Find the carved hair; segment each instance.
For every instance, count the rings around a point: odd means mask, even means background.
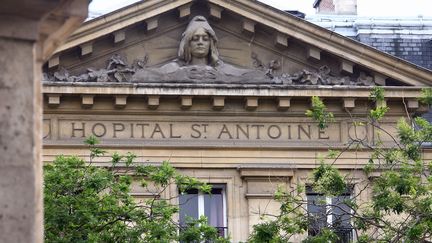
[[[210,39],[210,48],[208,56],[208,64],[212,66],[216,66],[219,61],[219,55],[218,51],[216,47],[217,39],[216,34],[207,21],[205,17],[201,16],[195,16],[190,22],[186,29],[182,35],[182,37],[179,48],[178,53],[178,58],[188,64],[191,62],[192,58],[190,47],[190,42],[194,34],[199,28],[203,28],[205,32],[209,35]]]

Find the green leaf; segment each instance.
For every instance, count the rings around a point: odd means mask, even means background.
[[[167,186],[177,178],[181,178],[183,182],[197,187],[204,185],[194,178],[179,175],[176,171],[168,162],[164,162],[160,167],[136,165],[132,162],[136,156],[130,152],[125,156],[115,152],[111,157],[112,167],[96,167],[76,156],[58,156],[51,164],[44,166],[44,212],[45,242],[178,242],[182,237],[183,232],[173,218],[179,211],[178,205],[170,204],[168,200],[159,199],[164,189],[161,185]],[[206,218],[201,218],[188,226],[188,242],[229,242],[229,239],[219,236],[216,229],[208,224]],[[151,191],[156,194],[150,199],[141,199],[139,204],[130,194],[132,185],[134,180],[139,181],[141,178],[141,183],[136,184],[143,187],[139,191]],[[119,174],[115,165],[124,160],[131,167],[127,174]],[[102,153],[95,146],[98,142],[93,138],[88,138],[88,143],[94,156]]]
[[[314,169],[313,173],[314,185],[314,190],[323,194],[335,196],[340,194],[346,191],[347,187],[346,183],[345,183],[343,178],[338,170],[331,165],[325,164],[322,162],[318,168]]]
[[[328,123],[333,122],[334,122],[334,117],[333,113],[329,112],[328,112],[326,107],[320,98],[314,95],[311,99],[311,109],[306,111],[305,115],[312,118],[314,121],[318,122],[318,125],[319,129],[324,129],[328,127]]]
[[[377,102],[384,101],[385,97],[384,92],[385,94],[385,91],[383,87],[375,86],[372,90],[369,96],[369,100],[370,99],[375,102]]]
[[[422,88],[421,93],[421,95],[419,99],[420,102],[429,106],[432,105],[432,88]]]
[[[99,141],[97,137],[93,135],[92,135],[88,137],[84,140],[84,144],[92,146],[99,144]]]
[[[372,119],[377,121],[381,120],[388,111],[390,109],[386,106],[379,106],[374,109],[370,110],[370,114],[369,114]]]

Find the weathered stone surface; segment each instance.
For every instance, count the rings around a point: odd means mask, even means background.
[[[21,41],[10,39],[0,39],[0,51],[5,58],[0,58],[0,105],[0,149],[1,153],[0,168],[0,242],[28,242],[35,241],[42,242],[42,192],[40,150],[40,126],[41,112],[39,104],[40,91],[39,87],[34,85],[34,74],[27,70],[34,70],[36,64],[34,58],[29,58],[29,53],[33,52],[33,41]]]
[[[31,1],[18,1],[3,1],[0,13],[0,79],[0,242],[43,242],[43,198],[41,148],[42,130],[42,117],[41,70],[42,62],[47,60],[56,47],[85,19],[88,2],[84,0],[50,1],[37,0]]]
[[[141,60],[136,60],[133,66],[129,67],[120,55],[114,54],[108,61],[106,69],[95,70],[95,69],[88,68],[87,73],[82,74],[78,76],[71,76],[67,70],[63,68],[61,68],[50,76],[49,74],[45,74],[45,78],[57,81],[74,82],[121,82],[130,81],[132,74],[134,74],[136,69],[142,68],[145,64],[146,60],[146,56]]]
[[[69,116],[65,119],[59,117],[54,121],[48,120],[44,121],[56,123],[51,125],[59,128],[59,132],[44,140],[47,145],[54,141],[66,144],[73,144],[91,135],[98,137],[106,144],[115,144],[120,142],[125,146],[138,143],[142,145],[153,145],[160,144],[163,140],[163,146],[174,146],[180,142],[192,147],[200,147],[204,145],[208,147],[216,147],[222,145],[229,145],[233,148],[238,147],[289,147],[295,145],[313,145],[317,147],[324,147],[330,144],[337,144],[342,146],[341,141],[349,139],[347,137],[341,138],[341,127],[340,123],[333,124],[324,130],[320,130],[311,122],[307,122],[298,117],[292,117],[275,122],[271,122],[265,119],[252,121],[238,118],[234,123],[229,117],[220,117],[217,122],[197,116],[193,122],[188,121],[189,117],[177,117],[175,121],[168,121],[158,120],[162,117],[148,116],[144,119],[136,120],[125,117],[118,121],[109,116],[101,116],[97,119],[91,119],[74,116]],[[246,110],[255,110],[258,106],[257,100],[251,99],[245,106]],[[343,136],[347,136],[348,129]]]
[[[106,68],[97,70],[88,68],[86,73],[76,76],[69,75],[68,71],[62,68],[50,75],[46,73],[47,80],[73,82],[122,82],[145,83],[164,83],[168,82],[177,83],[251,84],[279,84],[284,85],[288,84],[315,85],[374,85],[373,80],[363,73],[357,78],[346,76],[338,76],[332,75],[329,67],[323,66],[316,72],[305,70],[292,74],[285,73],[277,74],[281,66],[279,60],[272,60],[266,65],[259,59],[257,53],[252,53],[251,58],[255,69],[250,69],[242,68],[223,62],[220,57],[217,45],[218,40],[214,31],[205,18],[201,16],[196,16],[191,21],[182,36],[179,47],[177,59],[160,67],[145,67],[149,58],[148,56],[138,60],[135,60],[133,65],[129,66],[124,58],[118,54],[114,54],[109,60]],[[198,38],[197,44],[193,41]],[[202,34],[197,33],[202,30]]]

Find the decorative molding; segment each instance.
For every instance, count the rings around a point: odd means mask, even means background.
[[[347,98],[343,98],[343,105],[344,109],[349,110],[351,110],[355,108],[355,98],[349,97],[345,97]]]
[[[250,110],[255,110],[258,106],[258,97],[246,97],[245,100],[245,109]]]
[[[115,95],[115,104],[114,104],[117,109],[122,109],[126,107],[127,103],[127,97],[129,96],[125,95]]]
[[[288,47],[288,38],[290,38],[286,35],[278,32],[277,34],[276,32],[275,41],[275,45],[278,47]]]
[[[56,54],[52,56],[48,61],[48,68],[53,68],[59,66],[59,54]]]
[[[291,97],[279,97],[278,100],[278,106],[277,104],[278,110],[279,110],[283,111],[288,109],[290,106]]]
[[[114,38],[112,39],[114,39],[114,43],[116,44],[124,41],[126,37],[125,30],[120,30],[113,33]]]
[[[310,46],[310,47],[307,48],[307,52],[306,55],[308,60],[315,61],[320,61],[320,58],[321,50],[315,47]]]
[[[355,64],[351,62],[346,60],[341,60],[340,65],[340,71],[342,74],[346,74],[349,75],[353,74],[354,65]]]
[[[128,194],[136,198],[160,198],[160,194],[151,192],[132,192]]]
[[[384,86],[385,86],[387,77],[378,73],[374,73],[374,82],[379,85]]]
[[[159,105],[159,101],[160,97],[158,96],[148,96],[148,101],[147,99],[148,107],[151,109],[157,109]]]
[[[225,97],[221,96],[214,96],[213,99],[213,109],[216,110],[222,110],[224,108],[225,104]]]
[[[138,59],[134,61],[133,65],[129,66],[126,62],[124,57],[123,57],[118,54],[114,54],[108,61],[107,67],[104,69],[95,70],[95,69],[88,68],[86,73],[75,76],[70,75],[68,71],[61,67],[56,71],[52,74],[44,73],[44,77],[48,80],[58,81],[65,82],[129,82],[133,74],[138,70],[144,68],[148,61],[148,57],[146,54],[142,59]]]
[[[94,103],[94,95],[88,94],[83,94],[82,96],[81,94],[82,100],[81,104],[82,108],[87,109],[92,107]]]
[[[184,109],[189,109],[191,108],[193,103],[193,99],[192,96],[181,96],[181,108]]]
[[[383,99],[385,100],[378,100],[375,105],[377,107],[383,107],[387,106],[387,99]]]
[[[93,51],[93,43],[91,42],[87,42],[89,43],[85,43],[81,45],[80,46],[81,51],[80,54],[81,56],[85,56],[91,54]]]
[[[224,85],[212,84],[192,84],[181,89],[178,88],[178,84],[148,84],[142,83],[138,84],[132,83],[120,83],[113,85],[107,85],[103,83],[90,82],[84,83],[72,83],[66,82],[62,83],[45,81],[43,87],[43,93],[48,94],[52,93],[61,94],[99,94],[103,95],[110,94],[124,94],[140,96],[154,94],[173,96],[189,95],[193,96],[199,94],[202,96],[217,97],[243,97],[252,96],[272,98],[277,97],[292,97],[290,98],[319,96],[325,98],[351,97],[368,99],[373,86],[333,86],[324,89],[320,86],[304,85],[300,86],[296,85],[289,85],[282,89],[277,85],[264,85],[258,84],[245,86],[241,84]],[[392,86],[390,87],[383,87],[387,98],[394,99],[402,99],[401,94],[403,92],[405,99],[410,98],[417,99],[421,94],[421,87],[412,87]]]
[[[61,98],[61,94],[47,94],[48,100],[48,106],[52,108],[55,108],[59,106],[60,104],[61,99],[59,98]]]
[[[210,16],[216,19],[221,19],[221,14],[223,10],[223,8],[214,4],[210,4]]]
[[[276,83],[286,84],[307,85],[340,85],[363,86],[374,86],[373,78],[369,76],[364,72],[360,72],[359,77],[356,78],[347,76],[336,76],[332,75],[330,68],[327,66],[323,66],[319,68],[318,72],[312,72],[307,70],[303,70],[299,72],[292,74],[287,74],[285,73],[279,76],[272,77]]]
[[[248,34],[254,34],[255,32],[255,24],[256,24],[255,22],[245,18],[243,20],[243,25],[242,23],[243,29],[243,31]]]
[[[271,193],[262,193],[264,194],[258,193],[260,194],[256,193],[246,193],[245,196],[248,199],[274,199],[274,197],[275,195]]]
[[[178,7],[179,13],[179,18],[184,18],[190,15],[191,11],[191,7],[192,3],[188,3],[190,4],[186,4],[182,6]]]
[[[253,61],[253,65],[255,69],[237,69],[228,64],[224,64],[224,68],[238,73],[228,75],[209,65],[203,67],[191,65],[180,66],[177,62],[166,64],[177,68],[166,74],[164,67],[158,68],[146,67],[149,58],[146,54],[142,59],[136,59],[131,66],[126,62],[126,58],[118,54],[114,54],[107,62],[107,68],[97,70],[89,68],[85,73],[75,76],[71,76],[67,70],[61,67],[53,73],[44,73],[44,79],[52,81],[73,82],[122,82],[145,83],[216,83],[220,85],[229,84],[253,84],[296,85],[344,85],[367,86],[374,86],[373,78],[361,71],[358,77],[352,76],[337,76],[333,75],[329,67],[324,65],[317,72],[306,70],[291,74],[287,73],[277,73],[281,66],[281,60],[272,60],[266,65],[259,59],[256,53],[252,52],[251,57]],[[184,77],[180,81],[178,77]]]
[[[260,165],[258,166],[245,166],[236,168],[239,170],[241,178],[249,179],[256,178],[254,179],[260,178],[281,177],[292,177],[294,176],[294,172],[292,168],[288,168],[285,166]]]
[[[147,31],[155,30],[158,26],[158,17],[155,17],[145,20],[147,27]]]
[[[408,110],[413,111],[417,111],[415,110],[419,109],[419,100],[417,99],[408,99],[407,106]]]

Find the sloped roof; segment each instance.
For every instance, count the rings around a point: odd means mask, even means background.
[[[416,86],[428,86],[432,85],[432,72],[426,69],[371,47],[349,38],[343,36],[282,11],[262,3],[255,0],[194,0],[197,1],[204,1],[240,15],[248,19],[269,27],[277,31],[327,52],[354,63],[361,65],[382,75],[396,79],[408,84]],[[129,26],[136,23],[150,19],[166,12],[194,2],[193,0],[174,0],[170,1],[162,0],[148,0],[139,2],[84,23],[56,52],[60,52],[93,40]]]
[[[432,17],[405,17],[401,16],[397,17],[378,17],[350,15],[324,15],[323,14],[308,17],[307,20],[318,25],[348,37],[352,38],[385,52],[396,56],[427,69],[432,70]]]

